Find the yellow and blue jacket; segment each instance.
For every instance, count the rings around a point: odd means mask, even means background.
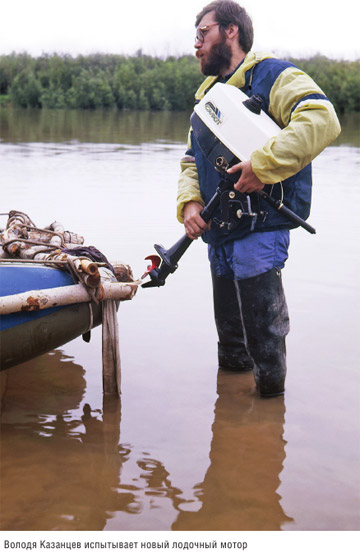
[[[340,125],[333,106],[324,93],[310,77],[291,63],[277,58],[272,54],[250,52],[226,82],[239,88],[249,96],[256,94],[261,96],[263,103],[262,108],[281,128],[280,133],[251,155],[252,168],[257,177],[266,185],[274,185],[273,190],[274,197],[282,195],[285,204],[304,219],[308,217],[310,211],[312,182],[311,171],[311,161],[340,134]],[[188,141],[188,150],[181,162],[181,171],[178,184],[177,215],[179,221],[183,223],[183,208],[188,201],[197,201],[204,205],[211,199],[219,181],[219,175],[202,153],[190,129]],[[253,202],[258,205],[258,210],[267,212],[266,220],[258,220],[255,226],[256,231],[295,227],[285,217],[252,194]],[[203,236],[204,241],[214,244],[220,244],[228,239],[241,238],[250,232],[250,224],[241,220],[237,229],[229,233],[214,225]],[[195,94],[195,99],[199,101],[217,81],[218,77],[208,76]]]

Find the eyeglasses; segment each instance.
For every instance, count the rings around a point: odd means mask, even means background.
[[[219,23],[214,23],[200,27],[197,28],[196,32],[195,41],[197,41],[204,42],[205,36],[205,35],[209,30],[210,28],[214,26],[219,25]]]

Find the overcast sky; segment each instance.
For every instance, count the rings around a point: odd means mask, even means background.
[[[203,0],[107,0],[63,0],[56,2],[49,0],[4,0],[1,7],[0,54],[25,51],[34,56],[53,53],[77,55],[97,52],[121,54],[134,54],[140,47],[146,54],[163,56],[193,53],[194,21],[196,15],[207,2]],[[279,55],[310,56],[319,52],[331,58],[352,60],[360,58],[359,26],[360,16],[359,0],[343,0],[337,4],[314,0],[302,0],[298,3],[291,0],[245,0],[240,2],[247,10],[253,19],[255,34],[254,50],[269,50]]]

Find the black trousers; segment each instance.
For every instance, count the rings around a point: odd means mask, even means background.
[[[223,277],[212,276],[215,321],[219,339],[218,348],[219,366],[240,371],[253,370],[255,380],[259,393],[264,396],[278,395],[284,392],[286,369],[286,351],[285,338],[289,331],[289,316],[281,276],[281,272],[277,267],[260,275],[247,279],[234,281]]]

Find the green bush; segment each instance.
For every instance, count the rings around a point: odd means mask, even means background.
[[[18,74],[14,78],[10,87],[10,95],[11,101],[14,105],[26,108],[29,107],[40,107],[41,105],[40,99],[41,95],[41,86],[32,70],[28,69],[24,69]]]

